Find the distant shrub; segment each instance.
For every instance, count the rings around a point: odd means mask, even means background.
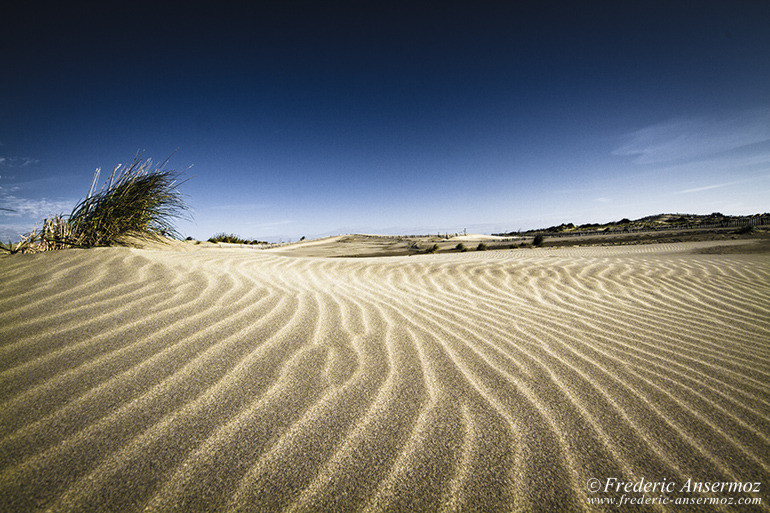
[[[222,232],[215,235],[208,239],[208,242],[216,243],[220,242],[242,244],[249,244],[253,242],[242,238],[237,235],[233,234],[229,234]]]
[[[479,243],[476,249],[478,250],[476,251],[484,251],[488,249],[488,247],[485,243],[481,242],[482,243]]]
[[[539,246],[543,244],[544,238],[542,234],[538,234],[534,236],[533,245],[535,246]]]
[[[747,224],[739,228],[736,232],[738,234],[745,234],[752,233],[753,231],[753,226]]]
[[[435,253],[439,250],[439,246],[437,244],[433,244],[433,246],[429,247],[425,252],[429,254],[431,253]]]
[[[467,249],[464,245],[463,243],[458,243],[455,249],[461,252],[467,251]]]

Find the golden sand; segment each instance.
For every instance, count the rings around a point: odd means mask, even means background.
[[[167,249],[76,250],[0,258],[0,511],[167,511],[198,510],[287,511],[596,510],[590,499],[623,495],[594,493],[586,486],[590,479],[751,482],[770,487],[770,257],[765,253],[700,254],[695,251],[714,242],[644,246],[513,250],[376,258],[322,258],[243,248],[177,246]],[[684,493],[686,497],[711,497],[711,493]]]

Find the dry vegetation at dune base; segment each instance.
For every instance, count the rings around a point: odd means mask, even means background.
[[[746,240],[476,251],[477,241],[430,242],[447,248],[392,257],[338,258],[347,255],[375,255],[393,241],[336,238],[262,250],[253,245],[176,243],[135,248],[80,249],[0,257],[0,480],[0,511],[574,511],[619,510],[590,501],[622,497],[620,493],[590,490],[589,479],[635,482],[642,478],[679,484],[669,498],[705,499],[729,494],[678,491],[687,480],[770,483],[770,258]],[[684,512],[692,508],[670,505],[659,509]],[[650,510],[628,504],[620,511]],[[758,495],[736,492],[734,500]],[[760,508],[768,508],[763,487]]]
[[[175,219],[188,217],[188,208],[178,188],[183,183],[182,174],[165,168],[168,159],[155,166],[150,158],[145,160],[139,151],[130,163],[117,165],[98,190],[101,169],[96,168],[87,196],[75,205],[69,215],[58,214],[43,220],[41,229],[35,227],[29,234],[23,235],[18,243],[0,243],[0,254],[34,253],[71,248],[82,248],[121,245],[132,239],[149,237],[159,239],[179,236],[173,224]]]

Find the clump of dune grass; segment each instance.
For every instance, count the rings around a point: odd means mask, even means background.
[[[31,253],[75,247],[80,248],[118,244],[128,236],[137,235],[142,236],[153,235],[178,238],[179,234],[173,225],[173,219],[187,216],[188,208],[179,190],[181,173],[166,169],[167,159],[158,165],[153,165],[151,158],[143,161],[141,153],[137,153],[132,163],[117,165],[100,189],[96,189],[99,181],[100,169],[96,168],[87,197],[75,206],[69,216],[59,215],[45,219],[40,230],[36,227],[31,233],[23,236],[18,244],[0,244],[0,248],[10,253]]]
[[[180,173],[164,168],[168,160],[154,166],[151,159],[143,160],[138,153],[131,164],[117,165],[98,192],[94,192],[99,178],[100,169],[96,169],[88,196],[75,206],[68,220],[71,232],[71,241],[82,246],[103,246],[118,243],[121,237],[133,234],[149,234],[175,238],[180,237],[173,224],[173,219],[187,216],[188,208],[179,191]]]

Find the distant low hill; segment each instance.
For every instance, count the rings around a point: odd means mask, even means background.
[[[568,223],[550,227],[522,232],[518,231],[492,234],[498,236],[507,236],[541,234],[562,235],[571,235],[616,232],[645,231],[650,230],[712,228],[723,228],[749,226],[770,225],[770,214],[766,213],[747,216],[731,216],[716,212],[708,215],[688,214],[661,214],[644,217],[636,220],[623,219],[605,224],[591,223],[579,225]]]

